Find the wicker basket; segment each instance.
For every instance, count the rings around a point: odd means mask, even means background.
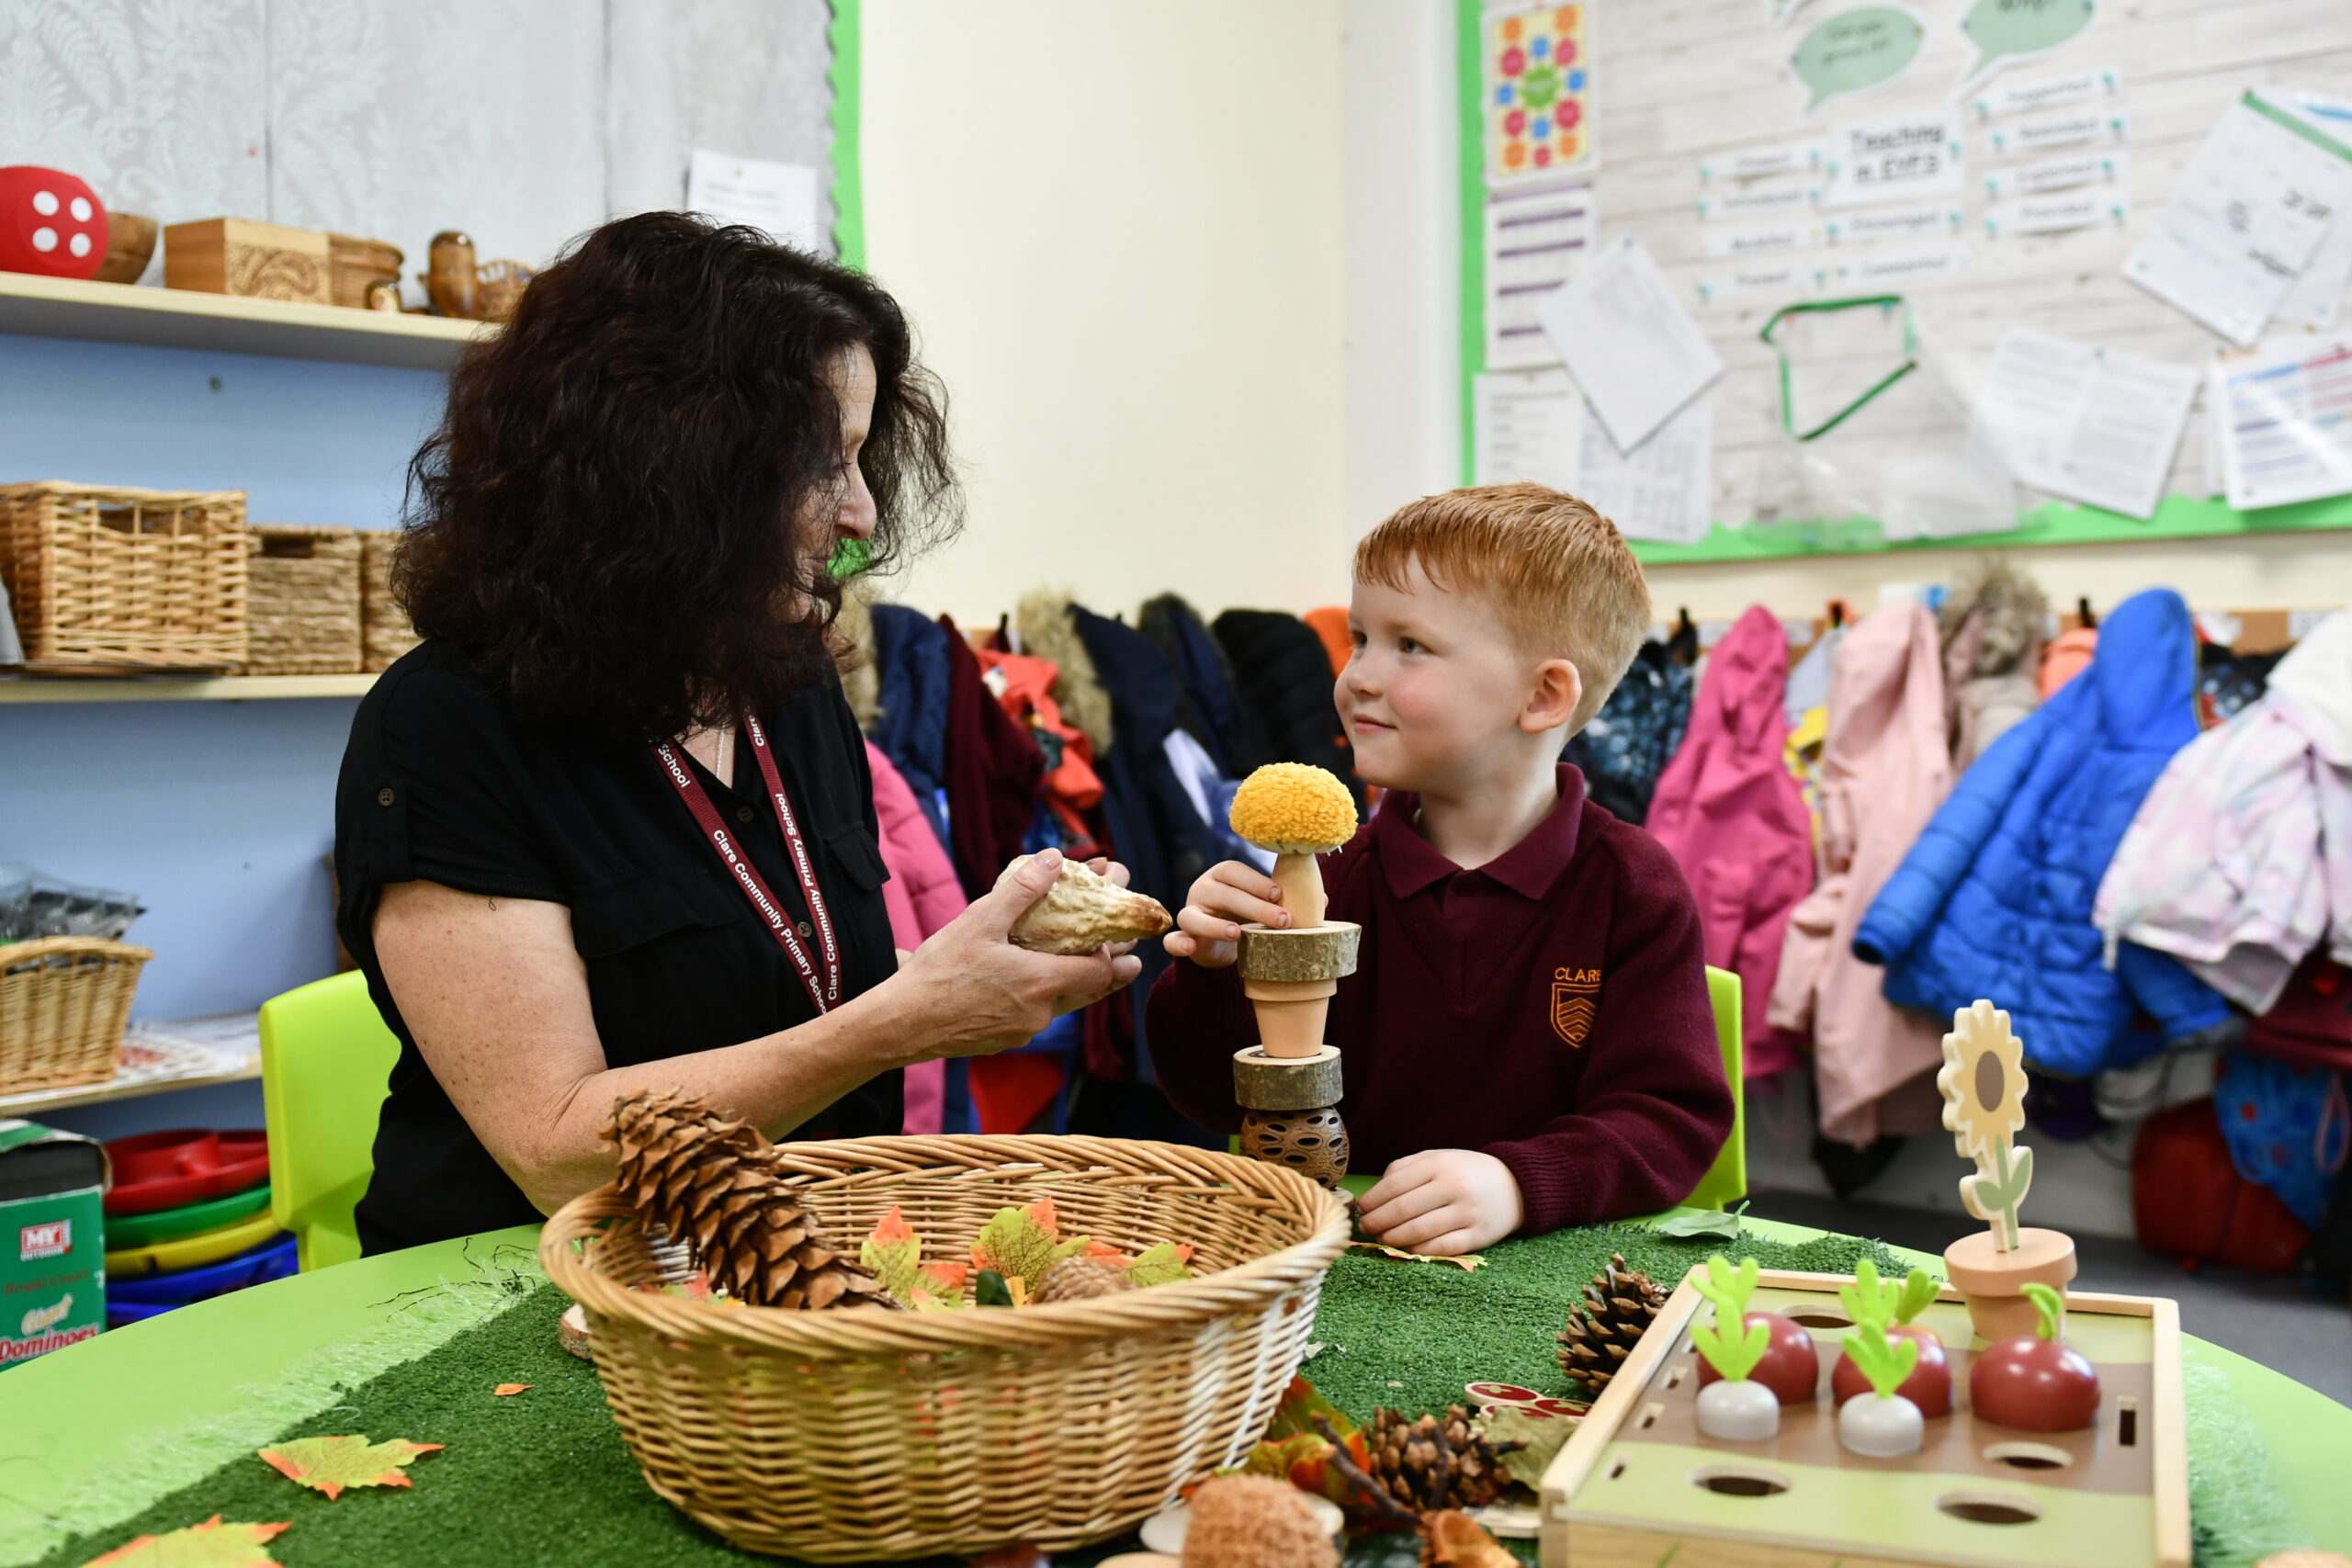
[[[1169,1239],[1193,1244],[1198,1279],[1098,1299],[1035,1307],[911,1313],[865,1307],[819,1313],[742,1307],[632,1288],[664,1277],[648,1236],[608,1186],[569,1202],[545,1224],[538,1256],[551,1280],[585,1308],[606,1398],[652,1490],[737,1547],[830,1563],[973,1552],[1020,1540],[1055,1553],[1128,1529],[1213,1469],[1238,1462],[1261,1434],[1305,1352],[1323,1274],[1348,1240],[1343,1201],[1288,1169],[1191,1146],[1071,1136],[939,1136],[779,1145],[785,1167],[806,1180],[807,1201],[837,1244],[854,1243],[895,1203],[937,1259],[958,1258],[998,1209],[1051,1197],[1063,1228],[1133,1251]]]
[[[391,562],[401,536],[396,531],[370,530],[362,532],[361,614],[364,671],[380,673],[420,640],[405,614],[393,599],[390,582]]]
[[[369,287],[378,282],[398,283],[404,259],[402,251],[388,243],[337,233],[328,233],[329,299],[336,306],[357,309],[368,309]]]
[[[95,937],[60,936],[0,946],[0,1095],[104,1082],[117,1074],[126,1023],[141,966],[153,956],[150,950]]]
[[[237,668],[248,653],[246,496],[242,492],[181,492],[88,486],[53,480],[0,488],[0,580],[6,581],[28,664]]]
[[[362,667],[361,598],[360,588],[362,547],[358,529],[258,525],[252,529],[253,555],[250,564],[250,652],[245,672],[255,675],[352,673]]]

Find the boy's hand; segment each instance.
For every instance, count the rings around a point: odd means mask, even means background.
[[[1272,878],[1246,863],[1229,860],[1211,867],[1195,881],[1177,919],[1177,929],[1162,940],[1170,956],[1187,958],[1205,967],[1225,967],[1236,962],[1240,924],[1253,922],[1282,930],[1291,924],[1291,915],[1280,907],[1281,890]]]
[[[1490,1155],[1465,1149],[1435,1149],[1396,1159],[1360,1202],[1362,1226],[1386,1246],[1433,1256],[1453,1256],[1476,1251],[1512,1235],[1525,1218],[1521,1195],[1510,1169]]]

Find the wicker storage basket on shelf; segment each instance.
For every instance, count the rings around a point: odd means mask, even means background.
[[[255,524],[252,531],[253,553],[250,564],[250,649],[245,673],[255,675],[353,673],[362,668],[361,597],[362,545],[357,529]]]
[[[368,672],[381,672],[420,640],[404,613],[393,600],[390,583],[390,565],[400,536],[396,531],[370,530],[362,532],[361,612],[364,670]]]
[[[1184,1484],[1241,1460],[1264,1429],[1304,1354],[1323,1275],[1349,1237],[1342,1200],[1287,1169],[1217,1152],[1149,1142],[1046,1136],[938,1136],[779,1145],[785,1168],[804,1177],[806,1200],[835,1245],[853,1247],[897,1204],[935,1260],[958,1259],[999,1209],[1051,1198],[1064,1235],[1085,1235],[1131,1253],[1165,1240],[1194,1245],[1196,1279],[1086,1301],[940,1312],[748,1308],[635,1288],[664,1278],[650,1239],[608,1186],[571,1201],[545,1224],[538,1256],[550,1279],[586,1309],[598,1371],[625,1438],[653,1491],[738,1547],[822,1562],[896,1560],[1026,1541],[1053,1553],[1116,1535],[1175,1498]]]
[[[246,496],[242,492],[179,492],[51,481],[0,487],[0,578],[6,583],[27,662],[30,667],[123,666],[237,668],[248,655]]]
[[[0,945],[0,1095],[102,1082],[117,1075],[126,1022],[142,964],[153,955],[150,950],[95,937],[59,936]]]

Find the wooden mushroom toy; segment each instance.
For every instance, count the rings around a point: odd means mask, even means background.
[[[1317,857],[1347,842],[1357,828],[1354,802],[1342,781],[1326,770],[1304,764],[1278,763],[1258,769],[1238,788],[1228,818],[1236,835],[1277,855],[1273,875],[1293,924],[1284,929],[1246,924],[1238,944],[1238,973],[1260,1025],[1261,1044],[1236,1054],[1236,1100],[1244,1109],[1242,1151],[1262,1160],[1288,1166],[1328,1186],[1336,1186],[1347,1169],[1347,1134],[1336,1109],[1342,1089],[1340,1053],[1324,1040],[1329,1003],[1340,979],[1354,972],[1362,927],[1324,919],[1327,904]]]
[[[1988,1230],[1965,1235],[1944,1251],[1948,1281],[1964,1295],[1976,1336],[1991,1343],[2033,1332],[2040,1315],[2023,1291],[2031,1282],[2063,1290],[2077,1270],[2072,1238],[2053,1230],[2019,1227],[2017,1214],[2032,1179],[2032,1150],[2013,1142],[2025,1122],[2023,1045],[2011,1030],[2009,1016],[1984,999],[1954,1014],[1953,1028],[1941,1041],[1945,1064],[1936,1080],[1945,1102],[1942,1119],[1961,1155],[1974,1161],[1977,1170],[1959,1183],[1962,1203],[1970,1214],[1987,1223]]]

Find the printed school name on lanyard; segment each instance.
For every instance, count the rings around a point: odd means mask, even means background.
[[[747,713],[741,720],[760,768],[808,909],[823,966],[822,979],[800,935],[758,872],[724,827],[714,805],[671,743],[660,741],[651,748],[668,777],[735,883],[766,924],[794,965],[818,1013],[822,1014],[840,999],[840,963],[838,943],[808,850],[791,807],[763,727]]]

